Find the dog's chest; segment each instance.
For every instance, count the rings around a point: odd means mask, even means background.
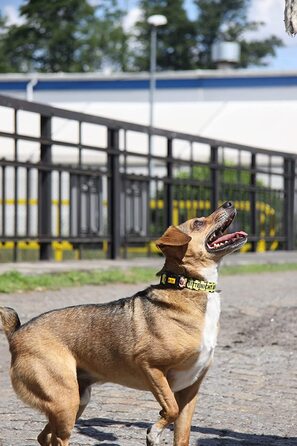
[[[209,293],[202,335],[200,344],[196,346],[199,353],[197,360],[191,366],[191,367],[185,370],[170,370],[169,379],[172,390],[176,392],[188,387],[197,381],[197,380],[207,368],[212,360],[217,340],[219,316],[220,316],[220,297],[219,293]]]

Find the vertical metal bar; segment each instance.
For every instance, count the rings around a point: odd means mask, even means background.
[[[30,234],[30,209],[31,189],[31,183],[30,179],[31,175],[30,176],[31,170],[32,169],[28,168],[26,170],[26,237],[29,238]]]
[[[156,178],[155,180],[156,190],[157,205],[159,211],[157,215],[158,217],[158,227],[162,229],[160,230],[163,231],[164,229],[165,224],[163,211],[165,210],[163,209],[162,209],[162,196],[160,193],[160,189],[164,188],[163,187],[163,182],[161,185],[159,179]],[[163,207],[164,209],[164,204],[163,202]],[[160,208],[159,206],[160,204]]]
[[[167,139],[167,175],[166,190],[165,201],[166,205],[165,212],[165,218],[166,226],[168,226],[172,225],[173,215],[173,202],[174,198],[173,193],[173,158],[172,160],[173,152],[173,143],[172,139]]]
[[[218,152],[218,147],[216,146],[211,146],[210,148],[211,154],[210,152],[211,172],[211,186],[210,190],[211,192],[210,196],[211,206],[212,211],[213,211],[217,208],[219,200],[219,173]]]
[[[128,186],[127,173],[128,175],[127,168],[127,132],[124,128],[123,147],[123,157],[124,155],[123,164],[122,186],[121,205],[121,210],[123,217],[123,224],[122,222],[123,232],[122,236],[123,238],[123,254],[124,258],[128,258],[128,248],[127,225],[127,209],[128,205],[127,200],[127,190]]]
[[[273,173],[273,169],[272,156],[269,156],[269,182],[268,186],[269,190],[267,191],[269,196],[269,200],[268,203],[271,207],[273,204],[273,185],[272,187],[273,181],[272,175]],[[270,236],[270,227],[271,217],[270,217],[265,220],[265,234],[266,236]]]
[[[61,237],[62,235],[62,223],[61,225],[62,219],[62,172],[60,169],[58,172],[58,236]]]
[[[259,239],[259,234],[257,234],[257,194],[256,175],[257,161],[255,153],[251,153],[251,162],[250,185],[250,219],[251,234],[254,238],[257,237],[257,240],[254,240],[251,242],[252,246],[252,251],[256,253],[257,246],[257,242]]]
[[[137,231],[136,223],[137,217],[137,210],[136,206],[137,194],[136,189],[137,191],[137,183],[136,181],[132,181],[131,184],[131,215],[132,227],[134,231]]]
[[[196,216],[194,213],[194,191],[196,191],[196,184],[194,184],[194,169],[193,150],[193,142],[190,142],[190,158],[189,162],[190,172],[190,185],[189,189],[187,186],[188,193],[186,199],[190,199],[190,207],[189,212],[190,210],[190,217],[188,218],[192,218]]]
[[[18,252],[17,248],[18,244],[16,238],[17,240],[18,232],[18,168],[15,164],[14,173],[14,238],[15,238],[13,250],[13,261],[16,262],[17,260],[17,256]],[[14,143],[14,161],[16,162],[18,159],[18,138],[15,138]],[[14,131],[16,135],[18,133],[17,124],[17,111],[15,108],[14,113]]]
[[[81,238],[82,230],[81,214],[82,210],[82,179],[81,174],[78,175],[77,196],[77,235],[80,239]],[[79,169],[81,169],[82,163],[82,146],[81,148],[82,141],[82,123],[80,120],[79,125],[79,156],[78,161]],[[78,259],[82,259],[83,254],[82,250],[82,246],[79,242],[78,251]]]
[[[68,186],[69,207],[68,219],[69,231],[69,237],[71,237],[74,235],[73,218],[73,199],[72,195],[73,191],[73,176],[70,172],[68,176],[69,180]]]
[[[6,236],[6,167],[7,166],[3,165],[2,170],[2,235],[5,236]]]
[[[292,158],[284,158],[284,172],[285,176],[284,191],[284,213],[285,211],[284,219],[285,227],[284,225],[286,241],[285,244],[285,249],[290,250],[294,249],[295,234],[294,221],[294,204],[295,182],[295,165],[296,161]]]
[[[297,180],[296,182],[297,176],[297,160],[295,157],[294,162],[295,173],[293,170],[294,180],[294,185],[293,200],[294,206],[293,210],[294,220],[294,242],[293,240],[294,245],[294,249],[297,249],[297,227],[296,229],[297,220]]]
[[[39,194],[38,204],[39,224],[40,252],[39,256],[41,260],[49,260],[51,257],[51,243],[49,239],[51,236],[52,208],[52,197],[51,170],[47,170],[39,169]],[[40,165],[50,165],[52,162],[52,153],[50,139],[51,141],[51,118],[46,116],[41,116],[40,136],[42,141],[40,147]]]
[[[86,178],[88,183],[87,186],[85,202],[86,201],[85,207],[87,208],[85,209],[86,213],[86,229],[88,236],[92,236],[91,214],[91,196],[93,184],[92,186],[92,177],[88,177]]]
[[[108,182],[108,219],[110,238],[109,250],[108,254],[110,259],[116,259],[120,254],[121,239],[120,230],[120,221],[121,217],[120,212],[120,196],[121,184],[119,164],[119,157],[120,153],[119,148],[119,130],[109,128],[108,131]]]
[[[69,190],[70,208],[69,212],[70,230],[70,236],[73,238],[77,238],[79,234],[78,231],[78,214],[77,216],[78,208],[78,177],[80,176],[75,173],[70,173],[69,176]]]
[[[177,205],[177,222],[173,222],[176,224],[182,223],[181,222],[181,211],[182,193],[181,193],[183,185],[182,180],[178,180],[180,181],[176,184],[175,193],[175,198]]]

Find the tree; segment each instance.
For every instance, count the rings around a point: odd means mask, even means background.
[[[6,39],[7,27],[6,22],[6,18],[2,16],[0,11],[0,63],[0,72],[7,72],[11,71],[11,68],[7,58],[6,49],[6,44],[5,46]]]
[[[264,65],[266,55],[274,56],[276,48],[283,43],[275,35],[262,40],[250,40],[246,38],[247,31],[257,31],[263,23],[248,21],[247,14],[250,0],[193,0],[198,12],[198,19],[192,20],[188,17],[184,0],[139,0],[139,5],[142,10],[142,20],[136,24],[134,36],[123,30],[124,13],[119,6],[120,0],[106,0],[97,2],[99,6],[91,6],[95,3],[87,0],[27,0],[19,9],[24,24],[7,27],[4,19],[0,17],[0,72],[12,71],[17,72],[88,72],[100,70],[105,68],[117,71],[140,71],[149,69],[150,39],[150,28],[146,19],[153,14],[162,14],[167,17],[168,25],[158,28],[157,70],[186,70],[200,68],[216,68],[211,60],[211,46],[217,40],[235,40],[241,44],[241,58],[239,66]]]
[[[139,51],[137,51],[134,60],[134,70],[149,70],[150,34],[150,26],[147,22],[147,18],[151,15],[156,14],[161,14],[166,16],[168,22],[166,26],[158,27],[158,37],[157,66],[159,70],[186,70],[196,68],[197,64],[196,39],[196,25],[188,17],[185,9],[183,0],[162,0],[158,1],[144,0],[139,1],[143,14],[142,20],[136,24],[136,33]]]
[[[282,40],[275,36],[271,36],[263,40],[248,40],[245,34],[249,31],[256,31],[264,24],[261,22],[252,22],[248,20],[248,8],[250,5],[250,0],[194,0],[198,10],[197,29],[198,31],[197,40],[199,51],[199,68],[216,68],[211,59],[211,48],[213,43],[218,40],[236,41],[241,44],[241,57],[239,67],[247,67],[251,65],[265,65],[265,57],[268,55],[275,56],[275,52],[276,48],[282,45]]]
[[[129,35],[123,30],[123,24],[124,12],[119,8],[117,0],[105,0],[98,9],[98,19],[96,25],[96,31],[95,35],[97,40],[101,57],[101,66],[114,69],[117,71],[127,71],[128,69],[129,54],[128,41]]]
[[[119,24],[120,13],[115,0],[105,0],[104,6],[98,7],[93,6],[86,0],[51,0],[47,2],[43,0],[29,0],[20,7],[20,15],[24,20],[24,24],[11,26],[6,37],[6,51],[9,57],[11,65],[15,71],[25,72],[29,71],[52,72],[78,72],[95,71],[102,67],[106,58],[111,65],[115,58],[117,65],[121,56],[118,42],[122,43],[124,35]],[[108,54],[108,58],[104,56]]]
[[[150,29],[146,19],[153,14],[163,14],[168,18],[168,25],[158,28],[158,43],[157,66],[158,70],[183,70],[199,68],[206,69],[217,68],[211,59],[211,48],[214,42],[219,40],[236,41],[241,44],[241,54],[240,67],[247,67],[251,65],[265,65],[265,57],[269,55],[274,57],[276,48],[282,45],[282,41],[274,35],[264,39],[250,39],[246,37],[247,32],[259,30],[264,23],[248,20],[248,9],[250,5],[250,0],[194,0],[197,10],[197,20],[190,20],[186,12],[183,0],[162,0],[158,1],[140,0],[139,4],[143,12],[143,18],[137,25],[139,47],[134,59],[134,66],[136,70],[147,70],[149,66],[149,40]]]

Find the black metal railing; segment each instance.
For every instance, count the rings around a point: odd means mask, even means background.
[[[11,254],[13,259],[26,258],[24,252],[42,259],[67,257],[69,250],[79,256],[92,251],[113,258],[123,255],[150,254],[155,250],[152,240],[160,235],[168,225],[178,223],[194,216],[207,214],[221,202],[234,199],[239,212],[235,225],[249,232],[249,244],[246,249],[254,250],[284,249],[291,250],[297,247],[296,234],[296,155],[279,151],[272,151],[129,123],[0,96],[0,258],[4,251]]]

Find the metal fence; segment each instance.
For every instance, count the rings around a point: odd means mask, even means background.
[[[61,109],[4,96],[0,96],[0,250],[10,251],[13,259],[18,261],[21,252],[36,249],[38,259],[61,258],[67,250],[72,251],[79,257],[91,252],[110,257],[153,253],[155,248],[152,241],[160,235],[169,224],[177,224],[191,217],[207,214],[224,200],[234,200],[239,212],[235,225],[249,233],[249,243],[245,249],[256,250],[283,249],[296,249],[296,155],[267,150],[129,123]]]

